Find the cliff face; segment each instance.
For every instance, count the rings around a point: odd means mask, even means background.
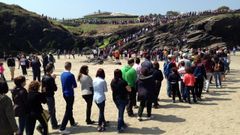
[[[26,52],[39,51],[43,51],[47,49],[52,49],[56,48],[69,49],[75,47],[80,46],[80,44],[84,42],[81,38],[76,37],[66,30],[60,26],[52,25],[46,18],[31,12],[25,10],[18,6],[14,5],[8,5],[1,3],[0,4],[0,50],[7,52],[22,51]]]
[[[154,31],[145,35],[141,37],[136,40],[129,43],[122,47],[124,48],[143,49],[143,48],[147,49],[151,49],[159,47],[161,48],[166,47],[192,48],[217,47],[215,46],[223,47],[221,46],[230,47],[235,46],[240,44],[240,13],[231,13],[233,14],[228,14],[216,15],[204,17],[197,17],[179,20],[179,21],[163,25],[164,26],[157,26]]]

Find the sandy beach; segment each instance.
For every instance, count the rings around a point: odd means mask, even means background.
[[[125,130],[124,134],[147,134],[188,135],[236,135],[240,134],[240,116],[239,118],[240,110],[240,67],[239,69],[240,55],[237,56],[231,56],[231,72],[227,75],[226,79],[223,83],[223,88],[219,89],[215,88],[214,84],[210,85],[210,93],[203,92],[203,101],[199,101],[197,104],[179,103],[180,102],[172,103],[171,99],[167,97],[166,90],[166,84],[165,79],[162,83],[162,86],[159,98],[160,98],[160,108],[151,110],[154,117],[152,120],[144,120],[140,123],[136,117],[130,118],[125,111],[125,121],[129,127]],[[57,75],[56,82],[58,86],[58,90],[55,95],[56,102],[57,118],[60,125],[65,111],[65,102],[63,98],[60,80],[60,75],[64,68],[65,61],[71,61],[73,66],[72,69],[76,79],[78,74],[80,67],[85,64],[89,66],[89,73],[92,78],[95,78],[96,70],[99,68],[104,68],[106,75],[106,79],[108,86],[108,91],[106,94],[107,99],[105,109],[105,117],[110,123],[105,132],[101,133],[97,132],[96,125],[86,125],[85,120],[85,112],[86,104],[81,95],[80,84],[78,81],[78,86],[75,90],[74,115],[75,120],[79,123],[79,128],[71,128],[69,123],[67,129],[73,134],[117,134],[116,130],[117,122],[117,110],[115,105],[112,100],[112,93],[109,85],[113,76],[114,69],[121,68],[126,64],[126,60],[121,59],[122,65],[114,65],[111,60],[108,61],[101,65],[96,65],[84,62],[87,58],[84,56],[76,56],[76,59],[66,59],[62,55],[60,60],[56,59],[56,63],[55,65],[56,69],[54,73]],[[92,112],[92,120],[97,121],[98,119],[98,109],[95,103],[93,103]],[[5,62],[5,76],[7,80],[10,80],[10,73]],[[27,84],[32,80],[32,74],[31,69],[28,69]],[[52,130],[49,122],[49,126],[50,134],[58,134],[58,130]],[[21,69],[16,69],[15,76],[21,75]],[[11,90],[14,86],[12,81],[7,81]],[[161,70],[164,63],[160,62]],[[137,114],[137,109],[134,109],[134,113]],[[35,135],[39,134],[35,129]],[[11,96],[10,91],[7,95]],[[146,108],[143,113],[146,114]]]

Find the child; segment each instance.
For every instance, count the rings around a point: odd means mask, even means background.
[[[194,90],[194,86],[196,79],[195,81],[195,76],[193,75],[192,70],[190,67],[186,68],[186,73],[183,78],[183,83],[184,81],[186,94],[187,95],[189,104],[191,103],[190,96],[190,90],[193,96],[193,100],[196,104],[196,101],[197,103]],[[185,101],[187,100],[185,99],[184,99]]]
[[[175,67],[173,68],[172,69],[172,73],[169,75],[168,80],[170,83],[170,88],[171,90],[169,91],[172,91],[172,98],[174,104],[175,102],[175,98],[176,94],[178,95],[180,103],[181,101],[182,103],[182,101],[179,89],[179,85],[178,83],[181,79],[176,67]]]

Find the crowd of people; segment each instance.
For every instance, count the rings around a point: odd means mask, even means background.
[[[165,78],[167,83],[167,95],[172,98],[172,102],[176,103],[176,95],[180,102],[193,103],[201,102],[203,89],[208,93],[210,84],[214,79],[216,88],[222,88],[222,83],[225,79],[225,75],[230,71],[230,57],[229,52],[225,49],[210,50],[192,49],[177,54],[170,50],[166,49],[162,58],[147,52],[141,55],[146,59],[141,63],[140,56],[136,55],[136,58],[127,58],[127,64],[120,69],[115,69],[113,78],[111,82],[105,81],[105,69],[99,68],[94,79],[89,75],[89,69],[87,65],[81,65],[76,81],[75,76],[71,71],[72,66],[71,62],[66,62],[64,66],[65,70],[62,73],[60,77],[62,88],[63,97],[66,103],[66,109],[61,124],[58,123],[56,116],[55,98],[54,95],[58,88],[55,82],[56,77],[53,73],[55,68],[54,65],[55,60],[54,56],[43,54],[41,63],[37,55],[30,55],[28,59],[22,54],[19,60],[19,64],[22,69],[22,75],[14,77],[15,63],[15,59],[10,55],[6,62],[11,72],[10,76],[16,87],[11,89],[12,97],[12,101],[6,94],[9,88],[4,74],[3,62],[0,65],[0,117],[0,135],[9,135],[15,133],[19,135],[23,134],[25,129],[27,135],[33,135],[37,120],[40,124],[36,128],[42,135],[47,135],[49,131],[47,125],[49,118],[51,123],[52,129],[59,129],[60,134],[69,134],[70,132],[65,128],[69,120],[71,127],[75,127],[79,124],[75,120],[73,114],[74,94],[74,90],[77,86],[77,80],[80,84],[82,97],[86,103],[86,124],[98,123],[97,131],[101,132],[105,131],[109,123],[105,118],[105,105],[106,99],[105,92],[108,92],[107,83],[109,83],[112,93],[112,98],[118,110],[117,126],[117,130],[120,134],[128,127],[124,120],[124,112],[126,107],[128,117],[136,117],[132,108],[138,108],[137,117],[139,121],[143,120],[142,114],[145,107],[147,108],[147,115],[146,119],[153,119],[152,114],[152,108],[159,108],[159,96],[163,79]],[[99,112],[98,122],[91,120],[92,105],[93,101],[97,105]],[[26,67],[32,67],[33,79],[26,90]],[[164,61],[163,71],[160,70],[159,59]],[[43,109],[42,104],[48,104],[48,112]],[[40,66],[43,65],[44,76],[41,76]],[[16,124],[14,117],[18,117],[18,124]]]

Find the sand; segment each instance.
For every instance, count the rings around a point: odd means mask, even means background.
[[[154,117],[152,120],[146,120],[139,122],[136,117],[130,118],[125,111],[125,121],[129,127],[126,129],[124,134],[163,134],[174,135],[178,134],[187,135],[212,135],[210,134],[219,135],[235,135],[240,134],[240,93],[240,68],[239,70],[240,55],[237,56],[232,56],[231,68],[231,72],[227,76],[227,80],[223,82],[223,88],[219,89],[216,89],[213,83],[210,87],[210,93],[203,92],[203,101],[198,102],[198,104],[179,103],[179,102],[173,104],[171,99],[167,97],[166,90],[166,83],[164,79],[159,97],[160,99],[160,108],[151,110]],[[107,121],[110,121],[110,124],[102,134],[117,134],[116,130],[117,122],[117,115],[118,115],[116,107],[112,100],[110,85],[109,85],[113,76],[114,69],[121,68],[126,64],[126,60],[120,60],[124,65],[115,65],[110,61],[106,62],[102,65],[96,65],[84,62],[87,58],[84,56],[80,57],[80,56],[75,59],[65,59],[63,55],[55,64],[56,68],[55,73],[57,75],[56,82],[58,86],[58,90],[55,95],[56,103],[56,114],[58,122],[61,123],[65,110],[65,103],[62,94],[60,79],[60,75],[64,68],[64,62],[69,61],[73,63],[72,71],[76,78],[81,66],[85,64],[89,66],[90,76],[94,79],[97,68],[104,68],[106,75],[106,79],[108,86],[108,91],[106,94],[107,99],[105,109],[105,117]],[[86,125],[85,120],[85,112],[86,104],[81,95],[80,84],[78,81],[78,86],[75,90],[75,99],[73,108],[75,121],[79,123],[79,127],[75,128],[71,128],[69,123],[66,129],[71,131],[72,134],[99,134],[96,129],[97,125]],[[92,112],[92,120],[97,121],[98,119],[98,109],[95,103],[93,103]],[[5,77],[9,80],[10,78],[10,73],[5,63]],[[27,83],[29,83],[32,79],[32,74],[31,69],[28,70]],[[58,134],[58,130],[52,130],[49,122],[49,126],[50,134]],[[14,87],[14,85],[12,81],[8,81],[10,89]],[[16,69],[16,75],[21,75],[21,69]],[[134,109],[134,113],[137,114],[137,109]],[[161,62],[160,64],[162,69],[163,62]],[[146,113],[146,108],[144,111],[144,117]],[[40,133],[35,130],[36,135]],[[11,96],[10,91],[7,95]]]

